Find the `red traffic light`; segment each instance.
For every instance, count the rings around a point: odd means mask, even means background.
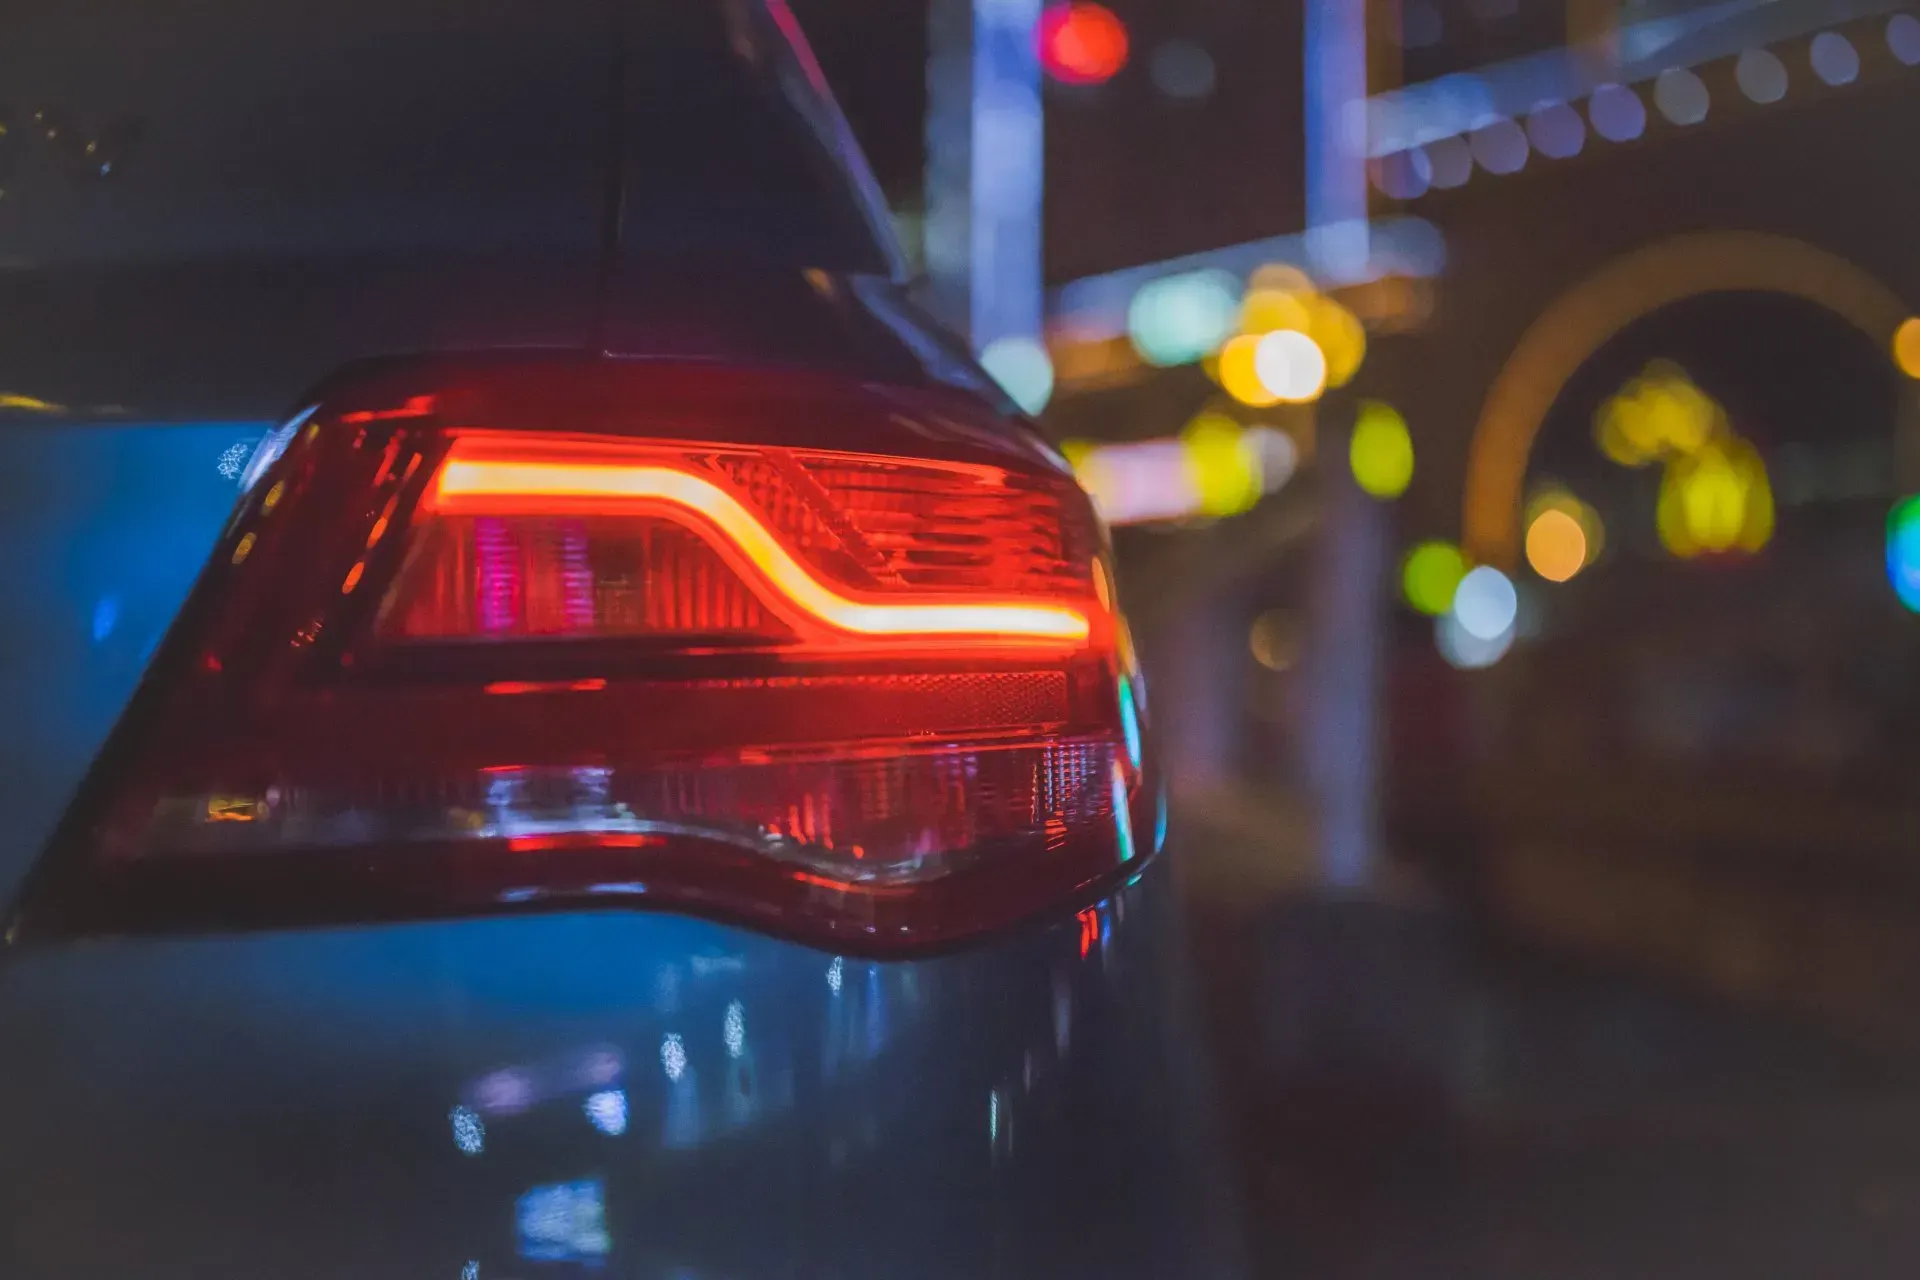
[[[1129,37],[1125,25],[1109,8],[1084,0],[1052,5],[1041,16],[1038,31],[1041,62],[1048,75],[1065,84],[1089,85],[1107,82],[1125,66],[1129,55]]]

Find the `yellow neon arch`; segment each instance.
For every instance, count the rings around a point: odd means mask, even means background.
[[[1758,232],[1708,232],[1678,236],[1613,260],[1562,294],[1528,329],[1492,384],[1478,418],[1469,448],[1463,506],[1462,546],[1478,561],[1511,568],[1518,557],[1524,476],[1535,437],[1564,386],[1596,350],[1635,321],[1667,305],[1701,294],[1735,291],[1773,292],[1799,297],[1845,318],[1885,352],[1898,328],[1911,312],[1891,289],[1852,263],[1800,240]]]

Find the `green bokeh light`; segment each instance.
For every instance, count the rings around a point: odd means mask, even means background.
[[[1459,548],[1445,541],[1434,540],[1421,543],[1410,552],[1403,563],[1402,586],[1406,600],[1414,609],[1431,616],[1443,616],[1452,606],[1455,594],[1469,567]]]

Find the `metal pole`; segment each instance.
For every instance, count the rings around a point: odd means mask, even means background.
[[[1035,35],[1042,0],[931,0],[929,82],[926,253],[933,309],[940,318],[965,335],[977,353],[1001,338],[1039,339],[1043,324],[1041,216],[1044,182],[1044,139],[1039,58]]]

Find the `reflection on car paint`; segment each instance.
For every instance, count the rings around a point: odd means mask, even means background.
[[[463,1105],[456,1105],[448,1114],[455,1146],[463,1155],[478,1156],[484,1151],[485,1139],[485,1125],[478,1113]]]
[[[609,1136],[621,1136],[626,1132],[628,1121],[628,1101],[624,1090],[605,1090],[589,1095],[583,1106],[583,1111],[594,1128]]]
[[[0,845],[0,892],[7,891],[32,858],[116,718],[234,507],[234,482],[220,473],[220,463],[239,441],[250,443],[268,428],[264,422],[225,422],[161,425],[69,421],[57,427],[29,421],[6,425],[6,466],[0,469],[0,548],[0,648],[12,656],[0,674],[0,704],[9,708],[11,749],[0,743],[0,795],[11,820]]]
[[[605,1258],[613,1245],[606,1225],[604,1187],[597,1178],[533,1187],[521,1196],[515,1205],[516,1251],[523,1259],[548,1262],[594,1262]]]

